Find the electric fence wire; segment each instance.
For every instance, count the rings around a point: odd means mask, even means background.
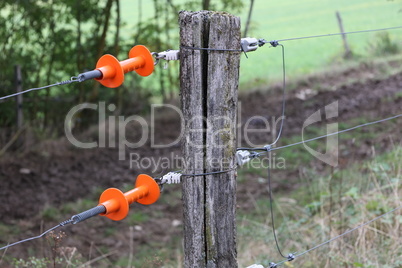
[[[243,50],[241,49],[233,49],[217,48],[209,48],[197,47],[185,46],[181,46],[179,47],[183,49],[198,50],[211,51],[215,51],[232,52],[243,52]]]
[[[399,206],[387,212],[357,226],[353,228],[348,230],[341,234],[330,239],[311,248],[307,250],[300,253],[294,255],[292,254],[293,259],[297,258],[323,246],[346,235],[371,223],[386,216],[387,215],[391,214],[402,208],[402,205]],[[277,263],[272,263],[273,265],[269,267],[276,267],[281,265],[290,260],[288,259],[281,261]]]
[[[269,147],[271,147],[275,145],[279,140],[282,134],[285,117],[286,103],[286,73],[285,54],[285,49],[283,45],[281,44],[275,43],[273,46],[275,47],[279,45],[282,49],[282,73],[283,79],[282,84],[283,82],[282,89],[282,107],[281,122],[278,134],[276,138],[273,143],[269,144]]]
[[[69,80],[68,80],[52,84],[40,87],[28,89],[23,91],[8,95],[1,97],[0,96],[0,100],[1,100],[17,96],[23,94],[33,91],[49,88],[55,86],[70,84],[76,82],[80,82],[78,79],[78,77],[73,77]]]
[[[255,148],[251,150],[262,150],[266,151],[267,150],[272,151],[279,150],[295,146],[313,141],[325,138],[330,136],[337,135],[343,133],[360,128],[380,123],[395,119],[401,117],[402,117],[402,114],[398,114],[393,116],[378,120],[362,124],[346,129],[320,136],[305,140],[300,141],[295,143],[289,144],[283,146],[268,148]],[[258,157],[266,153],[264,152],[260,152],[262,153],[257,153]]]
[[[270,43],[272,47],[281,46],[282,52],[282,106],[281,117],[281,121],[278,134],[274,141],[270,144],[269,144],[263,147],[265,148],[237,148],[237,150],[267,150],[267,148],[272,148],[279,140],[282,134],[285,119],[286,103],[286,70],[285,53],[285,49],[283,45],[278,43],[279,42],[272,42]]]
[[[202,176],[213,175],[227,173],[229,172],[237,169],[237,167],[233,167],[231,168],[230,168],[226,170],[210,172],[203,173],[189,174],[181,174],[181,176],[191,177]]]
[[[53,227],[49,229],[37,236],[32,237],[18,241],[0,248],[0,250],[8,249],[10,247],[23,243],[37,239],[38,239],[44,236],[50,232],[60,227],[64,226],[73,222],[73,219],[69,219],[69,220],[64,221]]]
[[[276,233],[275,223],[273,211],[273,198],[272,194],[271,177],[271,170],[269,166],[268,166],[267,170],[267,174],[268,184],[269,190],[268,188],[269,194],[270,208],[271,220],[273,235],[274,237],[277,250],[282,257],[285,258],[286,258],[282,252],[279,245]],[[267,155],[269,159],[270,156],[270,151],[267,150]]]
[[[286,105],[286,74],[285,53],[285,49],[283,45],[276,42],[271,42],[272,47],[281,46],[282,50],[282,71],[283,77],[282,107],[281,122],[278,134],[275,140],[270,144],[265,146],[267,152],[267,157],[270,158],[270,150],[279,140],[282,134],[285,117]],[[287,258],[283,254],[280,248],[277,237],[276,233],[275,222],[273,211],[273,201],[271,181],[271,173],[269,165],[267,169],[268,181],[268,188],[269,193],[270,207],[271,221],[273,234],[275,241],[276,247],[280,255],[284,258]]]
[[[291,38],[283,39],[279,39],[275,41],[281,42],[284,42],[289,41],[306,39],[313,38],[329,37],[334,36],[343,35],[347,35],[354,34],[371,32],[382,31],[400,29],[402,29],[402,26],[396,26],[392,27],[383,28],[375,29],[364,30],[345,32],[341,33],[337,33],[325,34],[308,36]]]

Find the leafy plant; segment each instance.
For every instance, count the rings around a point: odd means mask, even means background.
[[[373,54],[378,56],[387,55],[398,54],[396,53],[400,52],[400,47],[397,43],[392,40],[390,34],[387,32],[381,32],[376,34],[376,39],[368,45],[369,52]]]

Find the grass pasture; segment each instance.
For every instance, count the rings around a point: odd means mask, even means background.
[[[345,31],[353,31],[382,28],[401,25],[402,14],[400,10],[402,6],[402,1],[370,0],[357,0],[353,1],[341,0],[337,1],[289,0],[272,2],[255,1],[249,36],[272,40],[340,32],[335,15],[336,10],[340,12],[343,20]],[[286,49],[287,73],[289,78],[302,76],[307,74],[330,69],[332,64],[339,64],[343,50],[342,40],[340,36],[283,42]],[[249,53],[249,60],[243,54],[240,69],[241,76],[240,83],[243,90],[281,80],[282,69],[281,54],[279,49],[270,48],[266,45],[255,52]],[[371,57],[372,52],[369,48],[371,44],[378,42],[378,33],[363,33],[348,36],[348,40],[353,53],[359,57]],[[122,0],[122,18],[127,24],[123,30],[124,34],[131,35],[135,33],[138,20],[138,12],[139,2],[130,0]],[[153,19],[153,1],[142,1],[142,19]],[[389,31],[391,41],[399,44],[402,43],[402,29]],[[244,7],[242,12],[236,15],[240,16],[244,27],[247,17],[249,1],[244,1]],[[175,4],[182,1],[174,1]]]

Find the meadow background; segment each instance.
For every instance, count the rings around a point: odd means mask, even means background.
[[[254,4],[248,37],[263,38],[267,41],[340,32],[335,13],[340,12],[346,32],[399,26],[402,20],[402,1],[356,0],[352,1],[342,0],[337,1],[289,0],[270,2],[257,0]],[[299,78],[307,74],[318,72],[327,71],[339,64],[351,64],[342,60],[343,50],[342,36],[318,38],[282,42],[286,49],[287,75],[289,79]],[[240,74],[240,82],[242,90],[252,89],[256,86],[279,81],[282,76],[282,59],[279,49],[269,48],[268,44],[249,54],[249,59],[242,55]],[[138,22],[139,12],[139,7],[142,7],[142,18],[152,20],[154,16],[154,1],[142,1],[141,6],[138,1],[122,0],[122,17],[127,23],[122,32],[129,34],[136,31],[135,26]],[[364,58],[376,57],[373,47],[381,41],[381,34],[373,32],[351,35],[347,36],[350,47],[355,56],[351,62]],[[249,1],[240,1],[244,4],[240,12],[232,13],[241,17],[242,27],[242,32],[245,27],[249,8]],[[391,40],[399,42],[402,35],[402,30],[394,30],[388,32]],[[176,45],[166,49],[178,49],[178,40]],[[176,1],[180,3],[185,1]]]

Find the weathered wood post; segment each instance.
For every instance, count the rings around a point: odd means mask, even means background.
[[[247,37],[248,32],[251,21],[252,13],[254,4],[254,0],[249,0],[251,1],[250,4],[248,15],[246,23],[243,37]]]
[[[344,33],[344,29],[342,19],[340,14],[337,10],[336,12],[336,16],[338,24],[340,31],[342,34],[342,38],[345,52],[344,53],[344,58],[350,58],[352,55],[352,53],[349,46],[346,35]]]
[[[180,60],[181,103],[184,120],[184,134],[182,149],[184,162],[183,173],[188,174],[204,173],[231,169],[235,166],[237,110],[240,51],[209,51],[187,48],[218,48],[240,50],[240,19],[227,13],[206,11],[194,12],[181,11],[179,16],[181,49]],[[237,267],[236,234],[236,174],[235,169],[225,173],[205,176],[192,177],[188,176],[183,177],[184,235],[184,266],[188,268],[199,267]]]

